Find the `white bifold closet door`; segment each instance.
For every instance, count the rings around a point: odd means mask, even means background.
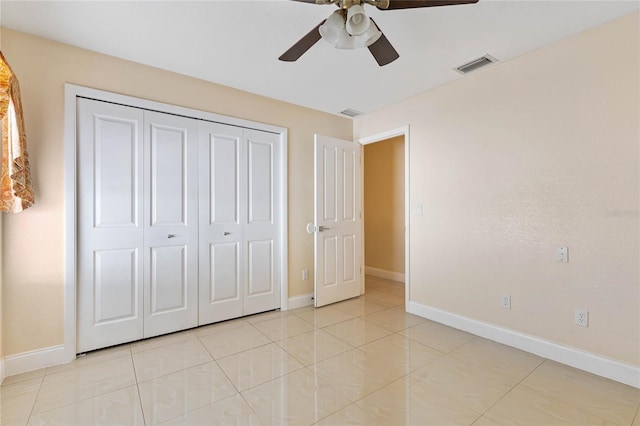
[[[191,119],[92,100],[78,98],[78,247],[78,290],[77,351],[81,352],[197,326],[198,258],[198,191],[197,144],[198,122]]]
[[[203,324],[280,308],[280,213],[281,180],[280,166],[280,135],[211,122],[201,122],[199,130],[200,208],[200,226],[199,323]]]

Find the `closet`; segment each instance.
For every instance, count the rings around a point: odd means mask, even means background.
[[[77,98],[77,242],[77,353],[158,335],[280,307],[281,178],[280,135],[262,131],[83,98]]]

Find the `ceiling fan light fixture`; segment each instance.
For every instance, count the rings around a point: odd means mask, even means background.
[[[369,18],[367,18],[370,22],[368,29],[364,34],[356,36],[349,35],[345,30],[341,31],[334,46],[335,48],[342,49],[355,49],[368,47],[377,41],[382,35],[381,31],[378,28]]]
[[[366,14],[362,5],[353,5],[347,10],[346,28],[347,32],[352,36],[358,36],[364,34],[369,29],[370,25],[370,21]]]
[[[324,24],[319,27],[319,32],[322,38],[332,45],[335,46],[343,32],[346,33],[344,16],[341,10],[337,10],[326,20]]]
[[[370,24],[367,32],[362,36],[365,37],[364,46],[368,47],[377,41],[382,35],[382,33],[374,22],[369,18]]]
[[[347,31],[343,30],[339,35],[334,47],[338,49],[353,49],[357,48],[358,37],[349,35]]]

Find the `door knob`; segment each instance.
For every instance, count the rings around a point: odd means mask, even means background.
[[[327,227],[321,226],[316,226],[314,225],[316,224],[310,223],[306,226],[306,231],[310,234],[312,234],[316,232],[322,232],[331,228]]]
[[[168,239],[175,238],[176,235],[174,234],[168,234],[167,237]]]
[[[223,235],[226,236],[230,235],[232,233],[230,232],[225,231],[224,233],[223,231]]]

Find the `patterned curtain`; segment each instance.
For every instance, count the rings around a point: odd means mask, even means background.
[[[32,190],[28,156],[26,144],[26,136],[18,80],[0,51],[0,117],[2,121],[2,149],[0,171],[0,211],[18,213],[34,204],[34,194]]]

